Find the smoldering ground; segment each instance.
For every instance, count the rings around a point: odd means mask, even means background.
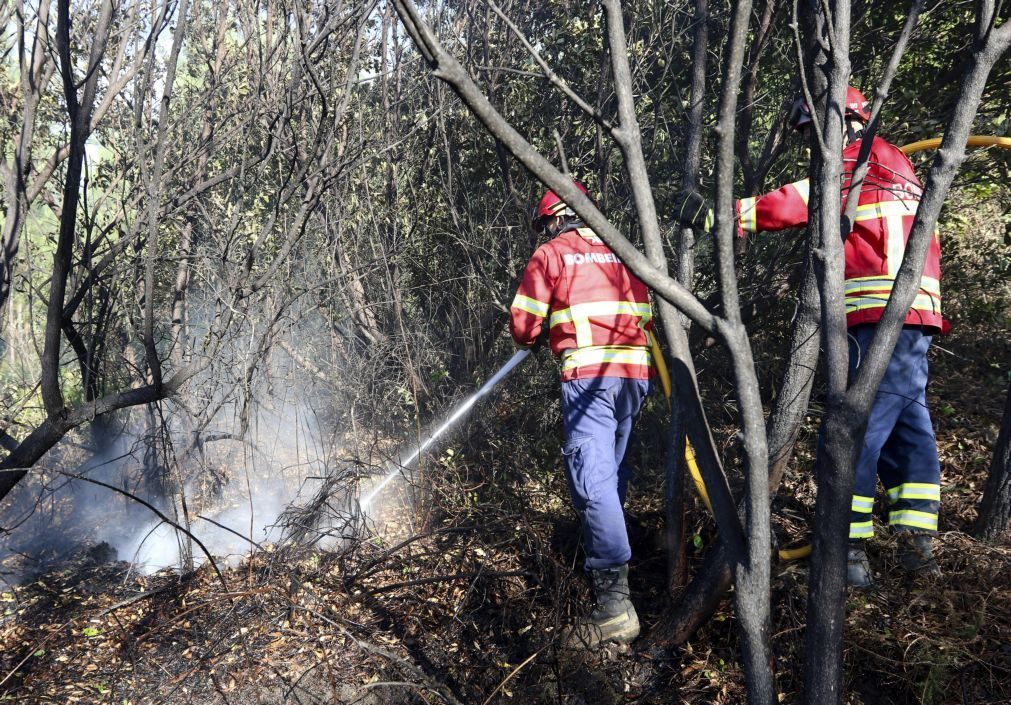
[[[270,407],[258,407],[243,439],[218,432],[219,439],[187,454],[174,469],[170,453],[186,447],[187,435],[179,422],[169,422],[167,431],[156,437],[146,430],[138,412],[123,418],[116,429],[106,429],[97,437],[86,428],[87,441],[68,438],[51,452],[28,480],[17,487],[0,510],[0,579],[13,584],[82,558],[129,561],[137,571],[149,573],[169,567],[183,569],[197,566],[208,559],[187,532],[201,542],[216,560],[233,565],[254,550],[278,542],[284,529],[277,520],[288,506],[308,503],[332,473],[338,449],[321,435],[318,418],[298,399],[273,399]],[[238,424],[228,404],[220,409],[218,429]],[[322,544],[329,540],[326,527],[317,520],[313,528]],[[159,512],[176,525],[164,521]]]
[[[0,579],[14,584],[81,559],[127,561],[136,571],[148,573],[165,568],[190,569],[208,560],[205,552],[226,563],[235,563],[254,551],[286,539],[325,548],[384,526],[384,505],[412,502],[410,482],[393,482],[386,491],[375,488],[406,476],[433,429],[454,426],[451,411],[468,400],[448,404],[441,421],[399,448],[390,442],[411,415],[388,399],[404,385],[377,385],[387,375],[388,350],[373,356],[327,353],[328,329],[313,308],[292,315],[283,330],[250,326],[247,338],[236,337],[218,347],[213,364],[178,397],[151,407],[134,409],[75,431],[48,454],[0,505]],[[189,331],[199,340],[206,336],[213,313],[193,297]],[[363,403],[362,389],[386,389],[385,399]],[[358,497],[367,497],[367,519],[358,506]],[[277,338],[287,344],[276,346],[263,343]]]

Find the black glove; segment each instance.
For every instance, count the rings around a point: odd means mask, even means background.
[[[713,211],[704,197],[694,191],[681,191],[675,199],[674,210],[675,219],[682,224],[688,226],[708,232],[712,229],[713,219]]]

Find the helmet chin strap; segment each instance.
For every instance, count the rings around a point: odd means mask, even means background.
[[[585,223],[576,216],[562,217],[564,216],[556,216],[544,226],[544,230],[553,238],[565,231],[581,227],[585,227]]]
[[[558,235],[561,231],[562,223],[562,219],[557,216],[553,216],[546,219],[541,229],[541,232],[552,238]]]
[[[846,120],[846,143],[847,145],[863,137],[864,133],[864,124],[855,120]]]

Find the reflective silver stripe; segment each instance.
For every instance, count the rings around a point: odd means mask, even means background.
[[[541,317],[547,316],[550,306],[549,304],[523,295],[516,295],[511,306]]]
[[[608,364],[618,364],[648,366],[651,364],[651,355],[648,348],[635,346],[596,346],[583,348],[573,348],[563,351],[561,358],[563,371],[591,365]]]
[[[931,530],[937,530],[938,518],[936,513],[931,513],[913,510],[898,510],[890,512],[889,519],[889,525],[900,525]]]
[[[888,496],[893,503],[901,499],[919,499],[933,501],[940,501],[940,485],[929,483],[904,483],[895,487],[888,489]]]
[[[905,231],[903,225],[903,213],[891,212],[883,218],[887,250],[885,263],[889,274],[897,275],[904,256],[906,243]],[[897,209],[889,209],[894,211]]]
[[[847,279],[845,283],[845,289],[847,294],[861,292],[865,290],[875,291],[879,291],[883,289],[890,290],[894,287],[894,277],[871,276],[873,277],[866,277]],[[931,294],[936,296],[940,296],[940,283],[938,279],[932,277],[922,276],[920,284],[920,291]]]
[[[853,522],[850,524],[849,537],[851,539],[856,539],[869,538],[873,536],[873,521],[867,521],[865,522]]]
[[[757,231],[757,197],[749,197],[740,200],[740,224],[743,231],[748,232],[753,232]]]
[[[873,505],[874,501],[873,497],[867,497],[854,495],[851,504],[851,509],[853,512],[864,513],[870,513],[873,509]]]
[[[805,205],[808,205],[809,199],[810,186],[809,179],[804,179],[799,181],[798,181],[791,184],[801,197]]]

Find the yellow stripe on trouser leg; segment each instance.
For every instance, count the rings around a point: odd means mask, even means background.
[[[871,513],[873,509],[874,498],[864,496],[854,495],[852,499],[851,510],[858,513]]]
[[[911,482],[892,487],[887,490],[890,501],[894,503],[901,499],[918,499],[932,501],[940,501],[940,485],[931,483],[915,483]]]
[[[873,523],[872,519],[867,521],[850,523],[849,538],[851,539],[865,539],[873,536]]]
[[[873,537],[873,522],[869,516],[873,510],[874,498],[870,496],[853,495],[851,503],[851,511],[854,515],[851,520],[849,537],[851,540],[856,539],[863,539]]]
[[[905,509],[891,511],[889,517],[889,525],[897,527],[906,527],[926,530],[931,531],[936,531],[938,524],[938,517],[936,513],[932,513],[914,510]]]

